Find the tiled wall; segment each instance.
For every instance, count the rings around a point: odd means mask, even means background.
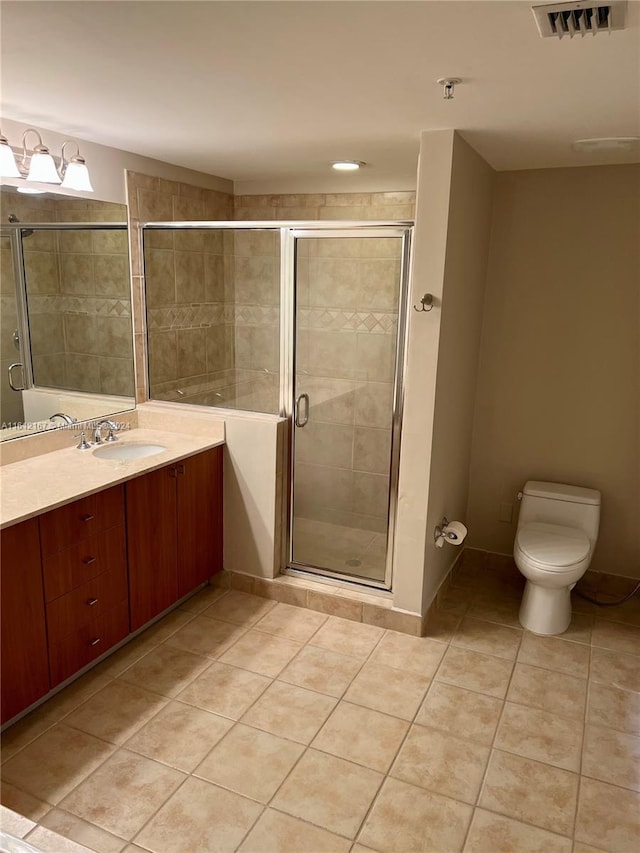
[[[16,348],[13,341],[13,334],[18,327],[15,283],[13,261],[9,238],[4,236],[1,241],[0,256],[0,340],[1,344],[0,365],[0,409],[2,422],[6,424],[23,422],[24,416],[21,393],[11,390],[8,380],[8,369],[11,364],[20,361],[19,352]],[[19,373],[16,369],[15,381],[19,379]]]
[[[126,231],[37,231],[23,239],[34,375],[36,385],[123,396],[133,396],[130,286]],[[2,193],[3,215],[14,213],[21,222],[126,222],[127,213],[124,205],[65,198],[26,200],[16,194]]]
[[[228,194],[128,171],[127,176],[127,192],[130,222],[130,246],[133,283],[136,395],[138,402],[153,398],[212,405],[216,404],[218,388],[233,384],[233,336],[232,323],[227,307],[228,285],[224,260],[224,245],[220,233],[148,231],[146,267],[147,285],[145,317],[141,223],[155,221],[229,220],[233,218],[233,197]],[[149,359],[151,390],[147,378],[147,358]],[[149,335],[148,354],[145,340],[147,328]]]

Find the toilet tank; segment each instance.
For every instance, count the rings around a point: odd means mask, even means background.
[[[529,522],[539,522],[555,524],[578,528],[584,531],[592,543],[596,543],[599,526],[601,496],[599,491],[591,489],[563,484],[537,481],[527,481],[522,492],[522,499],[518,522],[518,527]]]

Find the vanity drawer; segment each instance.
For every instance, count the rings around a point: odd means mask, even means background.
[[[129,632],[128,602],[125,601],[76,630],[57,643],[52,643],[49,648],[49,660],[51,687],[55,686],[101,655],[111,647],[126,637]]]
[[[42,554],[46,556],[70,546],[99,532],[124,521],[123,485],[119,485],[81,499],[40,516],[40,530]]]
[[[100,617],[127,599],[128,589],[126,566],[122,564],[97,576],[81,586],[47,604],[46,608],[47,618],[47,628],[49,643],[60,642],[63,638]]]
[[[49,602],[67,593],[108,570],[126,568],[126,545],[124,525],[122,523],[109,529],[86,538],[70,547],[43,558],[43,567],[45,600]]]

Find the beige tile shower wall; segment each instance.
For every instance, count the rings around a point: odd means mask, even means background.
[[[625,165],[502,173],[498,174],[475,412],[469,507],[470,542],[476,547],[506,553],[512,551],[517,515],[517,492],[528,478],[564,482],[600,489],[603,501],[599,538],[592,565],[595,570],[640,578],[640,524],[638,310],[640,271],[640,166]],[[514,506],[513,523],[498,521],[501,502]]]
[[[386,529],[393,363],[397,317],[397,292],[400,269],[398,240],[309,240],[301,244],[298,268],[299,327],[297,345],[298,384],[309,390],[312,411],[309,426],[299,432],[296,515],[375,531]],[[414,217],[415,193],[411,192],[383,193],[236,196],[235,219],[255,220],[406,220]],[[262,368],[276,364],[277,343],[274,316],[279,304],[278,290],[273,288],[272,314],[268,313],[267,289],[260,290],[258,276],[253,289],[246,289],[236,273],[236,316],[251,312],[256,299],[261,308],[251,329],[236,320],[236,358],[247,358],[245,367]],[[247,266],[269,276],[264,266],[265,246],[247,243],[254,256]]]
[[[149,277],[149,345],[153,369],[152,382],[158,385],[160,395],[174,400],[178,388],[187,385],[187,396],[204,391],[215,395],[217,387],[226,387],[233,379],[221,359],[223,353],[228,353],[232,330],[228,328],[227,290],[229,285],[225,278],[223,258],[224,247],[215,242],[214,235],[179,234],[157,232],[152,238],[153,259],[147,273]],[[140,224],[148,221],[233,220],[233,198],[231,194],[126,171],[133,300],[136,398],[139,403],[149,398],[147,363],[145,300],[142,274],[143,266]],[[216,365],[214,378],[209,368]]]

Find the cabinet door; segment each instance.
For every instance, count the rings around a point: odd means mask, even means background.
[[[131,631],[136,630],[176,601],[178,594],[176,554],[177,550],[176,527],[176,466],[169,466],[128,481],[126,485],[126,505]]]
[[[2,660],[1,717],[3,723],[47,693],[49,689],[48,659],[45,620],[43,584],[40,560],[40,547],[38,523],[36,518],[5,529],[1,535],[0,544],[2,555],[1,576],[1,638]]]
[[[178,584],[179,596],[185,595],[222,569],[222,448],[214,448],[184,460],[177,465]]]

